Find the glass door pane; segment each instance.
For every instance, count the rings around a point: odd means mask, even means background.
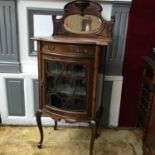
[[[47,102],[46,103],[50,106],[70,111],[77,111],[81,112],[87,110],[87,96],[88,98],[87,91],[87,83],[88,79],[87,70],[87,66],[82,64],[74,64],[70,63],[58,62],[46,60],[45,62],[45,66],[46,94],[46,98]]]

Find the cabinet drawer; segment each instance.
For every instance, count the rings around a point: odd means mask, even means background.
[[[60,55],[65,56],[81,57],[94,57],[95,53],[95,46],[91,45],[75,45],[55,43],[47,42],[43,42],[41,48],[43,53],[52,54]]]

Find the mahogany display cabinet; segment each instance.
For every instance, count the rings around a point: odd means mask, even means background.
[[[101,67],[104,73],[106,61],[106,55],[107,47],[111,40],[112,28],[114,23],[114,19],[112,17],[111,21],[107,21],[101,16],[102,9],[101,5],[96,2],[87,0],[78,0],[69,3],[65,5],[64,9],[64,13],[62,17],[58,19],[56,16],[53,16],[53,25],[54,29],[53,36],[45,37],[34,37],[33,39],[37,41],[38,61],[39,83],[39,108],[40,108],[36,114],[37,123],[38,125],[41,137],[39,142],[38,147],[41,148],[43,140],[43,131],[42,127],[41,118],[42,112],[48,114],[51,118],[55,120],[54,129],[57,129],[57,121],[63,119],[67,122],[71,123],[78,122],[84,122],[89,123],[92,128],[92,133],[90,145],[90,155],[93,155],[93,150],[94,140],[97,135],[99,125],[103,112],[103,105],[101,104],[97,105],[96,100],[97,83],[97,79],[98,73]],[[102,62],[100,61],[102,56]]]

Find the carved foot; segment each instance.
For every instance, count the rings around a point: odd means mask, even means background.
[[[40,144],[37,144],[37,146],[40,150],[42,148],[42,144],[38,143]]]
[[[40,134],[40,141],[37,146],[39,148],[43,147],[42,146],[43,140],[43,131],[41,119],[42,111],[40,110],[39,109],[36,113],[36,119],[39,130]]]
[[[93,155],[94,142],[96,135],[97,131],[95,130],[97,130],[96,126],[96,122],[92,120],[90,123],[90,124],[92,128],[92,133],[90,145],[89,154],[92,155]]]

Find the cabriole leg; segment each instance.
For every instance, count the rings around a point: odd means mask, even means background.
[[[43,131],[41,119],[42,111],[40,110],[39,109],[36,113],[36,119],[39,130],[40,134],[40,141],[37,146],[39,147],[37,148],[41,148],[42,147],[43,139]]]
[[[94,142],[96,135],[96,123],[93,119],[90,123],[90,124],[92,128],[92,133],[90,145],[89,154],[92,155],[93,155]]]

